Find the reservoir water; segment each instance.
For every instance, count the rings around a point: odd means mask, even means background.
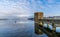
[[[47,37],[47,35],[45,33],[41,35],[38,35],[34,33],[34,21],[24,20],[26,21],[22,20],[23,21],[17,20],[0,20],[0,37]],[[16,21],[16,22],[15,23],[15,21]]]
[[[48,37],[44,32],[42,35],[38,35],[34,33],[34,21],[26,20],[0,20],[0,37]],[[59,28],[55,31],[59,32]],[[50,28],[52,28],[51,26]],[[45,24],[45,26],[46,26],[46,25]]]

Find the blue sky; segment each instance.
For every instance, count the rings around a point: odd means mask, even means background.
[[[60,16],[60,0],[0,0],[0,17],[5,16],[3,17],[12,16],[17,16],[21,17],[26,16],[31,16],[35,13],[33,12],[43,12],[44,14],[44,16]]]

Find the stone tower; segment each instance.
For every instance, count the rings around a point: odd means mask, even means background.
[[[35,13],[34,14],[34,21],[38,21],[38,19],[43,19],[43,12],[37,12]]]
[[[42,21],[39,21],[39,19],[43,19],[43,13],[41,12],[36,12],[35,14],[34,12],[34,17],[35,29],[35,33],[38,34],[43,34],[43,32],[38,28],[39,24],[41,26],[43,26],[43,25]]]

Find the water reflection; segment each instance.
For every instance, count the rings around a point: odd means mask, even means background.
[[[60,33],[58,34],[59,33],[55,33],[51,31],[42,30],[42,28],[39,29],[40,33],[39,31],[39,35],[37,34],[36,34],[35,30],[35,26],[34,21],[30,21],[28,20],[24,21],[16,20],[18,21],[14,20],[4,20],[2,21],[1,19],[0,24],[0,37],[52,37],[54,35],[56,37],[60,37]],[[57,27],[56,30],[56,32],[60,32],[60,27]],[[45,25],[43,26],[47,28],[47,24],[43,24]],[[52,29],[52,26],[50,24],[49,28]],[[15,23],[15,21],[16,21],[16,22]]]
[[[28,20],[24,21],[16,20],[18,21],[14,20],[4,20],[2,21],[1,19],[0,24],[0,37],[46,37],[48,36],[44,33],[42,34],[41,32],[41,35],[38,35],[34,33],[34,21],[30,21]],[[16,22],[15,23],[15,21],[16,21]]]

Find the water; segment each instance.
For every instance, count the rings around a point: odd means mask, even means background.
[[[38,35],[34,33],[34,21],[24,20],[26,21],[22,20],[23,21],[17,20],[1,20],[0,23],[0,37],[48,37],[44,32],[42,35]],[[16,22],[15,23],[15,21],[16,21]]]

